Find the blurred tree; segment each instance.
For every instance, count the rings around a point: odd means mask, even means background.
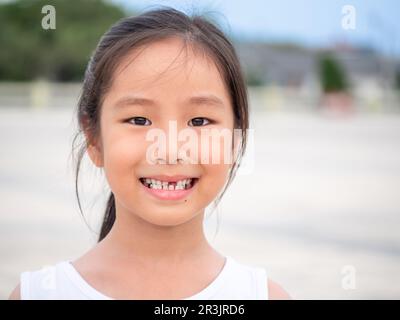
[[[261,86],[265,84],[265,82],[260,72],[253,70],[247,70],[249,71],[245,72],[245,79],[248,86]]]
[[[0,42],[2,47],[0,51],[0,80],[17,81],[27,81],[39,78],[44,78],[55,81],[78,81],[82,79],[86,65],[90,56],[101,36],[108,28],[118,20],[127,14],[119,7],[104,0],[81,0],[77,1],[55,0],[17,0],[0,4]],[[44,5],[53,5],[56,10],[56,30],[50,29],[46,30],[42,28],[42,18],[46,15],[41,12]]]
[[[325,93],[336,92],[344,92],[348,90],[349,86],[346,75],[344,71],[334,57],[329,54],[323,54],[319,59],[319,72],[322,88]]]
[[[319,59],[319,71],[321,84],[323,92],[321,99],[321,106],[342,115],[349,115],[354,112],[353,105],[353,99],[349,91],[349,85],[346,74],[337,60],[329,53],[323,53]]]
[[[396,69],[395,73],[394,86],[395,92],[397,95],[397,103],[400,108],[400,64]]]
[[[400,66],[396,69],[395,80],[395,88],[399,93],[400,91]]]

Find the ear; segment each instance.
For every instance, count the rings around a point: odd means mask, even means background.
[[[87,152],[92,162],[95,166],[100,168],[103,167],[103,155],[101,143],[99,143],[98,139],[95,138],[91,132],[90,127],[90,126],[86,124],[88,123],[85,119],[84,122],[84,133],[85,135]]]
[[[91,144],[87,144],[87,151],[90,158],[93,163],[96,167],[101,168],[103,167],[103,156],[101,148],[100,149],[97,145]]]

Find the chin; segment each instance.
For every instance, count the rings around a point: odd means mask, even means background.
[[[202,212],[194,213],[198,210],[188,210],[188,208],[183,208],[175,207],[163,208],[151,206],[153,207],[146,209],[147,214],[141,218],[154,225],[165,227],[179,226],[180,225],[186,223],[190,221],[200,214]]]

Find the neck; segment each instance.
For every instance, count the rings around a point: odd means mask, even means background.
[[[153,224],[137,216],[131,212],[126,211],[116,203],[116,219],[110,232],[103,241],[103,245],[108,247],[108,252],[112,252],[113,259],[119,259],[142,262],[143,264],[154,263],[161,264],[165,262],[167,264],[177,264],[195,259],[203,259],[211,256],[215,256],[216,252],[209,244],[205,236],[203,226],[204,210],[196,215],[190,220],[179,225],[169,226],[162,226]]]

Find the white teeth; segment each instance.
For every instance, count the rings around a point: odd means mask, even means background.
[[[167,182],[149,178],[145,178],[141,181],[144,181],[146,186],[153,189],[162,190],[183,190],[191,186],[192,182],[193,179],[190,178],[177,181],[175,183],[171,183],[171,184]]]

